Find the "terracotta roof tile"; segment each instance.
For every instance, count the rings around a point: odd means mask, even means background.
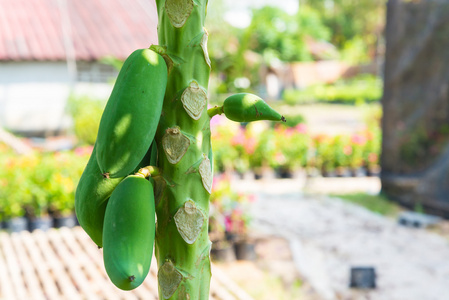
[[[157,14],[154,0],[13,0],[0,0],[0,60],[13,60],[17,61],[32,60],[65,60],[68,52],[68,45],[72,45],[77,60],[97,60],[109,54],[122,59],[126,58],[134,49],[147,47],[157,42]]]

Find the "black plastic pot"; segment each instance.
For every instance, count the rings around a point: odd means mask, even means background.
[[[276,170],[276,176],[277,178],[286,179],[290,179],[294,177],[293,172],[291,170],[283,168],[280,168]]]
[[[336,177],[336,175],[335,170],[333,170],[323,169],[322,172],[322,176],[325,177]]]
[[[256,259],[255,244],[251,242],[245,241],[239,241],[234,244],[235,255],[237,260],[244,260],[253,261]]]
[[[29,220],[28,223],[28,230],[31,232],[37,229],[44,231],[46,231],[50,229],[52,227],[53,223],[52,219],[48,217],[44,217],[40,218],[34,218]]]
[[[232,244],[226,243],[214,243],[211,250],[211,257],[213,261],[220,262],[231,262],[235,260],[235,254],[234,249]]]
[[[350,170],[348,168],[344,167],[338,167],[335,171],[336,176],[339,177],[350,177],[351,175]]]
[[[239,239],[239,235],[235,233],[226,231],[225,234],[226,240],[232,243],[233,243]]]
[[[350,271],[350,282],[349,286],[352,288],[365,289],[375,289],[376,287],[376,272],[374,267],[352,267]]]
[[[351,176],[354,177],[363,177],[367,176],[366,171],[364,168],[360,167],[361,168],[351,169]]]
[[[26,231],[28,228],[27,224],[28,226],[27,220],[25,217],[15,217],[4,222],[4,229],[5,229],[10,232],[17,232]]]
[[[73,215],[69,215],[71,216],[58,217],[54,217],[53,220],[53,227],[57,228],[66,227],[71,228],[77,225],[77,221],[75,216]]]
[[[368,167],[367,170],[367,175],[371,177],[381,176],[380,175],[380,167],[372,166],[374,167]]]

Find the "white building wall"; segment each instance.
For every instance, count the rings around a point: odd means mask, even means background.
[[[62,129],[67,126],[67,120],[64,116],[64,110],[70,91],[70,77],[65,62],[0,62],[0,125],[11,130],[21,132],[36,132],[51,131]]]

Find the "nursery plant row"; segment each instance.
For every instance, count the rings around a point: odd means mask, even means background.
[[[381,148],[381,128],[376,124],[372,124],[362,131],[351,134],[344,134],[332,136],[323,134],[315,135],[310,134],[305,124],[301,123],[293,127],[280,126],[268,127],[263,123],[255,123],[244,126],[236,126],[217,119],[211,134],[216,136],[213,146],[214,150],[215,171],[224,173],[233,172],[244,174],[249,171],[255,173],[257,178],[268,168],[276,171],[279,176],[290,176],[300,170],[305,170],[309,176],[363,176],[379,172],[379,160]]]
[[[310,176],[338,175],[343,176],[365,175],[378,169],[381,144],[381,132],[379,126],[370,126],[365,130],[356,134],[332,136],[309,134],[306,124],[301,123],[293,127],[280,126],[270,127],[264,122],[256,122],[245,126],[240,124],[226,122],[220,115],[212,118],[211,129],[213,135],[214,169],[216,173],[236,172],[242,174],[250,172],[260,176],[262,172],[268,168],[275,171],[281,176],[289,176],[299,170],[306,170]],[[92,150],[92,146],[79,147],[70,151],[47,153],[36,152],[32,155],[22,156],[16,155],[4,145],[0,145],[0,162],[3,167],[0,170],[0,222],[16,217],[26,216],[30,220],[48,217],[65,217],[73,214],[75,189]]]

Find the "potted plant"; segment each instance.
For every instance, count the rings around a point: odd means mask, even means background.
[[[25,212],[24,205],[27,200],[27,195],[25,191],[26,183],[26,176],[23,168],[25,167],[25,161],[29,162],[30,158],[26,157],[20,158],[9,152],[7,153],[4,152],[0,159],[2,166],[0,173],[0,205],[2,214],[1,218],[5,229],[11,232],[15,232],[27,230],[27,221],[25,217]]]
[[[226,235],[225,214],[228,209],[229,200],[228,196],[231,192],[229,183],[229,174],[222,174],[214,176],[213,186],[211,196],[211,200],[209,218],[209,237],[212,242],[211,254],[212,258],[216,261],[226,262],[233,261],[235,258],[233,247],[233,240]]]
[[[334,150],[332,144],[332,138],[322,134],[314,137],[314,146],[315,150],[314,161],[316,168],[321,171],[322,176],[327,177],[335,176],[335,167],[336,169],[335,160],[335,155]]]
[[[380,172],[379,158],[381,150],[381,140],[382,140],[380,127],[372,125],[367,129],[365,133],[367,141],[364,148],[363,153],[364,160],[368,175],[373,176],[377,176]]]
[[[26,196],[25,207],[29,225],[29,230],[32,231],[38,229],[45,231],[52,227],[52,221],[48,213],[49,203],[49,198],[48,193],[53,173],[58,171],[50,155],[40,155],[36,161],[32,164],[29,164],[29,167],[26,172],[26,183],[24,186],[24,198]]]
[[[72,227],[76,225],[76,218],[74,212],[74,197],[76,184],[81,176],[84,164],[89,157],[90,152],[79,150],[75,150],[75,156],[72,152],[56,153],[54,156],[54,160],[59,166],[58,172],[53,173],[48,186],[48,196],[50,200],[49,208],[53,218],[53,226],[57,228],[64,227]]]
[[[65,177],[60,174],[55,174],[52,179],[50,186],[51,191],[50,198],[50,210],[52,214],[53,220],[53,226],[57,228],[64,227],[71,227],[75,226],[74,205],[74,189],[75,185],[73,181],[70,177]]]
[[[233,162],[234,169],[242,178],[248,172],[250,168],[249,157],[254,153],[256,144],[257,144],[257,139],[251,135],[251,131],[247,130],[241,125],[230,141],[230,145],[234,148],[237,153],[237,155]]]
[[[238,203],[226,218],[226,228],[227,232],[233,234],[235,237],[234,244],[234,248],[236,259],[241,260],[254,260],[256,256],[255,253],[255,244],[253,240],[249,237],[248,232],[249,225],[251,221],[251,217],[248,212],[248,208],[246,207],[249,203],[246,195],[239,195]]]
[[[350,142],[349,137],[345,135],[338,135],[334,137],[332,144],[332,148],[336,175],[340,177],[346,177],[350,175],[349,171],[350,159],[349,159],[352,153],[352,148]]]
[[[28,229],[27,226],[28,225],[27,220],[25,216],[25,210],[21,201],[20,197],[14,196],[14,194],[10,194],[10,196],[6,197],[3,195],[0,196],[0,204],[2,208],[2,213],[1,217],[4,229],[11,232],[18,232],[23,231]]]
[[[351,152],[349,156],[349,164],[351,175],[355,177],[362,176],[364,172],[363,171],[362,167],[364,162],[364,157],[363,157],[365,145],[366,143],[366,139],[365,135],[358,133],[351,136]]]
[[[307,166],[309,158],[309,153],[311,146],[311,140],[307,132],[305,124],[298,124],[297,126],[288,128],[281,126],[277,126],[275,131],[276,133],[276,148],[280,150],[276,153],[277,163],[278,161],[277,172],[281,178],[292,178],[303,168]]]
[[[249,225],[251,221],[251,217],[249,213],[251,203],[254,201],[254,195],[248,195],[232,191],[228,175],[224,175],[215,177],[211,198],[211,207],[210,220],[211,228],[210,237],[212,241],[215,241],[213,249],[227,260],[231,255],[225,253],[231,247],[234,254],[237,259],[255,259],[254,244],[249,237],[248,232]]]
[[[265,128],[263,134],[260,134],[255,146],[252,155],[249,155],[249,164],[255,175],[256,180],[257,179],[261,178],[264,173],[267,169],[271,169],[275,168],[278,164],[275,157],[277,152],[276,146],[273,142],[275,139],[275,134],[273,130]]]
[[[240,127],[234,123],[230,123],[225,120],[220,116],[216,116],[211,123],[211,134],[214,141],[213,145],[214,161],[214,168],[216,172],[221,173],[229,173],[234,171],[234,163],[237,158],[239,154],[235,147],[231,146],[231,141],[233,137],[236,130]],[[216,118],[219,120],[214,120]]]

